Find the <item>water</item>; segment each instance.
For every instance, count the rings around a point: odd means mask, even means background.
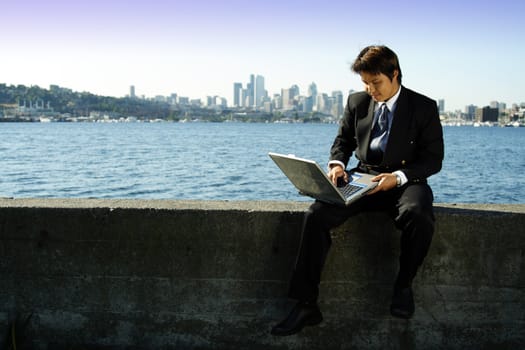
[[[90,123],[0,123],[0,197],[112,198],[231,200],[288,200],[309,201],[311,199],[300,196],[266,154],[270,151],[294,154],[326,164],[329,150],[337,129],[336,124],[149,123],[94,124]],[[525,141],[525,128],[473,127],[444,127],[446,155],[442,171],[429,179],[437,203],[525,203]]]

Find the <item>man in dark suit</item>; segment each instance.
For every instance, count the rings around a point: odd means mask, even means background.
[[[428,251],[434,230],[433,195],[426,179],[440,170],[444,154],[443,137],[436,102],[401,85],[401,71],[396,53],[384,46],[368,46],[361,51],[352,66],[352,70],[360,75],[366,91],[351,94],[348,98],[343,118],[331,150],[328,176],[335,184],[342,179],[348,181],[348,176],[345,170],[351,155],[355,154],[359,162],[357,167],[362,171],[374,174],[379,185],[366,196],[347,207],[341,207],[317,201],[313,203],[305,215],[301,243],[289,290],[289,297],[298,301],[287,317],[271,330],[272,335],[289,335],[297,333],[305,326],[319,324],[323,319],[317,304],[322,269],[331,244],[330,230],[341,224],[350,217],[362,211],[383,210],[391,216],[397,228],[402,231],[398,274],[394,284],[390,313],[395,317],[411,318],[415,309],[411,285],[417,271]]]

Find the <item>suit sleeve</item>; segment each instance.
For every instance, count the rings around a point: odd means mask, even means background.
[[[442,166],[442,162],[444,157],[444,151],[443,132],[439,117],[436,101],[430,100],[430,103],[425,103],[423,108],[417,112],[421,114],[416,117],[418,134],[416,149],[415,161],[404,168],[399,169],[406,175],[409,182],[419,182],[440,171]]]
[[[342,120],[340,122],[338,132],[335,138],[330,151],[330,161],[339,161],[347,165],[349,160],[357,146],[355,134],[356,130],[355,127],[356,109],[354,105],[353,105],[349,95]]]

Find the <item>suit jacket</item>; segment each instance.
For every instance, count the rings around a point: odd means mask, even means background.
[[[436,102],[429,98],[406,88],[402,86],[394,113],[389,136],[381,164],[371,164],[368,154],[374,111],[374,100],[365,92],[352,93],[348,98],[343,118],[337,135],[331,149],[330,160],[338,160],[347,165],[353,152],[359,161],[359,167],[374,172],[392,172],[401,169],[407,177],[409,183],[425,182],[427,177],[440,171],[444,154],[443,134]]]

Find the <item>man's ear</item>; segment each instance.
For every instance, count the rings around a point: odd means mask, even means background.
[[[395,69],[392,75],[392,81],[397,81],[398,79],[399,74],[399,70]]]

